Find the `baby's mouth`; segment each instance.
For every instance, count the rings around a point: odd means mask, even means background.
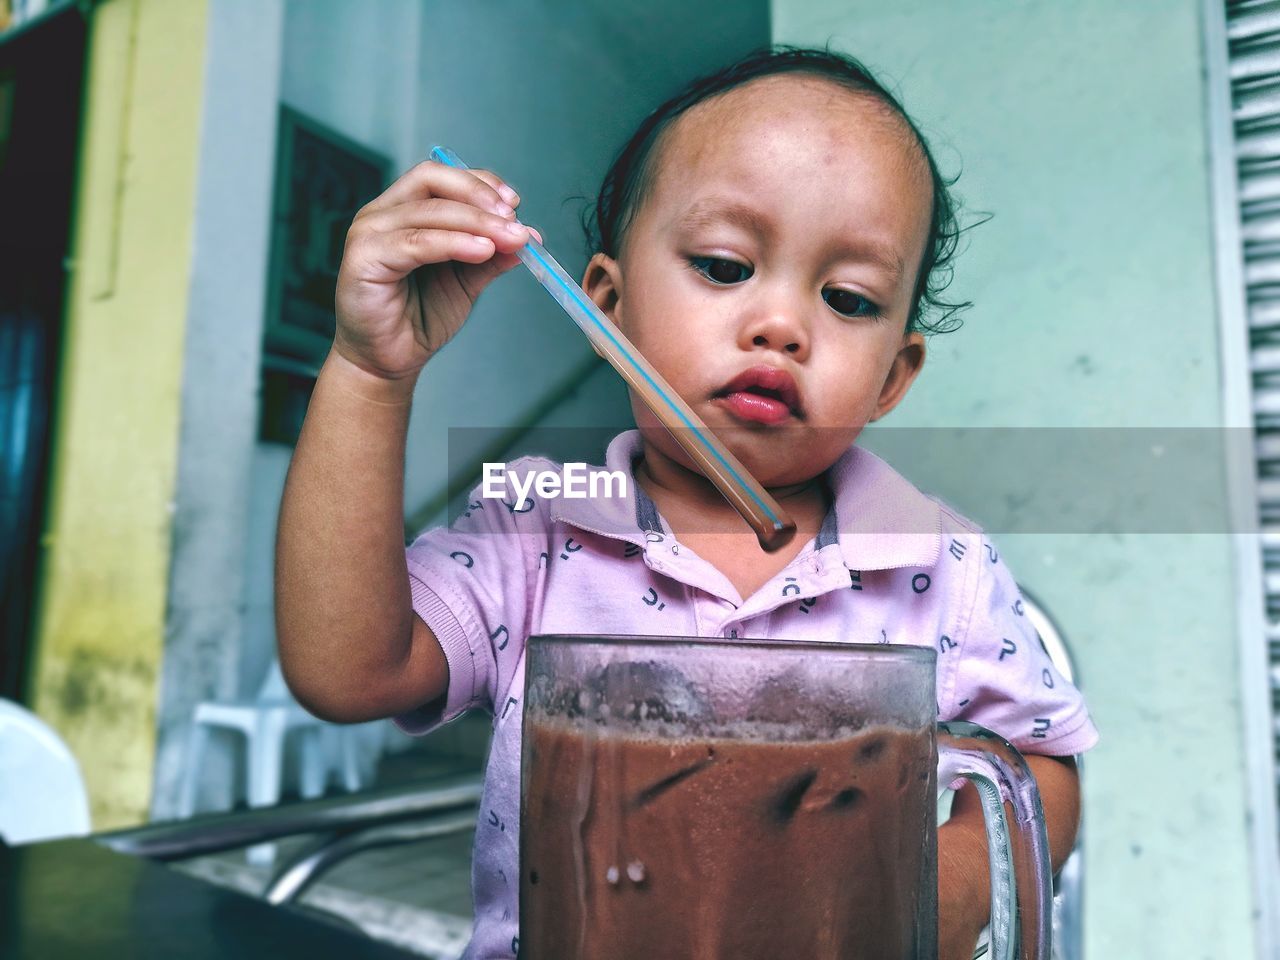
[[[741,373],[713,395],[713,399],[719,400],[740,419],[767,424],[780,424],[793,416],[802,420],[803,414],[798,390],[792,377],[786,371],[765,365],[758,365]]]

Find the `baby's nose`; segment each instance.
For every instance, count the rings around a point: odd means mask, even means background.
[[[770,347],[775,346],[768,336],[761,334],[755,337],[752,344],[759,347]],[[781,349],[789,353],[795,353],[799,351],[800,347],[800,343],[796,340],[785,344]]]
[[[800,311],[793,307],[775,305],[756,314],[746,321],[743,330],[744,347],[748,345],[757,349],[770,349],[787,354],[797,359],[807,352],[809,341],[808,326]]]

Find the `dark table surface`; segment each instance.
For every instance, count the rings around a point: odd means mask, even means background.
[[[148,860],[114,852],[91,839],[73,839],[8,848],[0,842],[0,956],[7,960],[60,960],[74,958],[126,960],[204,960],[208,958],[235,958],[239,960],[339,957],[348,960],[410,960],[414,955],[293,908],[276,907],[231,890],[218,887]]]

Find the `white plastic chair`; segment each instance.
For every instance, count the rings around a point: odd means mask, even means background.
[[[83,836],[91,832],[88,797],[78,763],[57,733],[32,712],[9,700],[0,699],[0,835],[6,844],[13,845],[73,836]]]
[[[286,686],[278,661],[273,658],[257,697],[252,700],[206,701],[198,704],[194,712],[178,809],[179,818],[189,818],[196,812],[198,787],[203,757],[212,729],[218,728],[242,733],[246,743],[247,799],[251,807],[274,806],[280,798],[286,736],[298,733],[301,765],[299,791],[305,800],[322,796],[332,768],[325,745],[325,734],[336,735],[339,745],[337,768],[346,791],[354,792],[363,786],[359,760],[359,727],[333,725],[314,717],[298,704]],[[250,861],[269,864],[275,853],[270,845],[250,849]]]

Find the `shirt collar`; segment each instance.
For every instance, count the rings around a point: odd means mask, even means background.
[[[664,532],[656,506],[635,480],[634,461],[642,455],[643,447],[640,431],[635,429],[619,433],[608,445],[605,460],[605,469],[611,472],[620,471],[627,479],[625,496],[593,497],[578,499],[558,498],[551,502],[551,517],[586,530],[643,544],[646,532]]]
[[[854,444],[832,466],[826,474],[835,499],[815,542],[815,550],[836,546],[846,567],[859,571],[933,565],[941,551],[942,509],[880,458]],[[607,447],[605,468],[627,475],[626,496],[577,499],[558,498],[551,503],[551,518],[597,533],[643,544],[647,532],[664,533],[656,507],[635,480],[634,460],[642,454],[641,432],[632,429],[616,436]]]
[[[940,554],[943,525],[942,509],[937,502],[923,493],[879,457],[855,444],[850,446],[827,473],[834,496],[834,507],[825,520],[815,545],[819,549],[832,539],[837,542],[846,566],[855,570],[887,569],[933,565]]]

